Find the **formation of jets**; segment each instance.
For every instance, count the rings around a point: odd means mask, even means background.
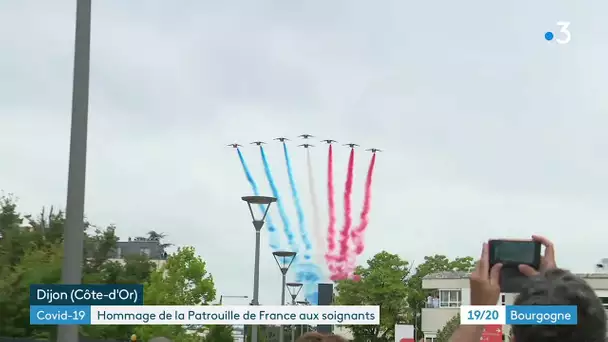
[[[355,147],[359,147],[359,145],[355,143],[347,143],[342,146],[347,146],[354,150]],[[283,137],[278,137],[273,139],[274,140],[284,143],[285,141],[289,141],[290,139]],[[309,139],[315,136],[308,134],[304,134],[297,136],[300,138],[305,139]],[[337,141],[332,139],[326,139],[320,141],[329,144],[337,143]],[[377,148],[370,148],[365,151],[369,151],[373,153],[382,152],[382,150]],[[227,144],[227,146],[238,149],[241,145],[237,143]],[[255,141],[250,144],[260,146],[267,143],[262,141]],[[305,143],[297,146],[306,148],[315,147],[311,144]]]

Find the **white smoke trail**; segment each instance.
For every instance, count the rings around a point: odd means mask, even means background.
[[[315,181],[309,147],[308,149],[307,147],[306,152],[309,192],[311,199],[313,215],[313,228],[316,245],[316,249],[315,253],[317,261],[319,266],[325,265],[324,259],[324,255],[326,251],[325,246],[324,240],[324,236],[321,225],[319,208],[318,199],[316,192]],[[327,271],[323,267],[325,275]]]

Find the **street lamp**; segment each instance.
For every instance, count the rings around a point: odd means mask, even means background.
[[[219,305],[222,305],[224,297],[225,298],[241,298],[246,299],[249,297],[247,296],[232,296],[226,295],[222,295],[220,296]]]
[[[303,286],[303,284],[301,283],[295,282],[291,282],[286,284],[286,286],[292,298],[292,305],[296,306],[296,299]],[[295,324],[292,329],[291,340],[293,342],[295,342]]]
[[[91,0],[77,0],[76,9],[74,61],[71,118],[68,177],[65,226],[64,231],[64,255],[62,263],[62,284],[82,284],[83,249],[84,241],[84,216],[86,173],[86,168],[89,92],[91,25]],[[79,342],[79,325],[59,325],[57,332],[57,341],[66,342]]]
[[[297,301],[297,304],[303,306],[308,306],[312,304],[306,299],[303,301]],[[302,325],[301,332],[303,334],[309,331],[308,330],[309,325]],[[303,328],[306,327],[306,329]]]
[[[297,304],[303,306],[308,306],[312,304],[306,299],[303,301],[297,301]],[[301,328],[301,334],[308,332],[308,329],[309,325],[302,325]],[[303,328],[306,327],[306,329]]]
[[[279,267],[282,274],[282,286],[281,301],[281,305],[285,305],[285,301],[286,279],[286,275],[291,265],[295,259],[296,252],[284,251],[276,251],[272,253]]]
[[[414,318],[415,322],[414,327],[414,341],[417,342],[421,334],[420,334],[418,326],[419,320],[421,317],[421,313],[417,312],[415,312],[415,316]]]
[[[281,301],[281,305],[285,305],[286,276],[289,269],[294,260],[297,253],[289,251],[276,251],[272,253],[279,267],[282,274],[282,282]],[[280,326],[279,333],[279,342],[284,342],[284,330],[283,326]]]
[[[292,298],[292,305],[296,305],[297,304],[296,299],[304,284],[296,282],[291,282],[286,284],[286,286]]]
[[[255,230],[255,248],[254,271],[253,298],[251,304],[254,305],[259,305],[259,276],[260,242],[260,232],[264,224],[265,217],[267,216],[271,203],[276,202],[276,197],[258,196],[245,196],[241,199],[246,202],[247,202],[249,210],[251,214],[252,220]],[[262,218],[258,220],[253,213],[252,204],[257,205],[266,205],[266,209]],[[251,334],[251,342],[258,342],[258,326],[253,324]]]

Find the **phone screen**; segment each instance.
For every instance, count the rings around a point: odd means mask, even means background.
[[[516,264],[526,264],[535,266],[539,263],[540,251],[540,244],[534,241],[496,240],[492,240],[490,243],[490,254],[491,263]]]

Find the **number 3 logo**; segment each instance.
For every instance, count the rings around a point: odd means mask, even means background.
[[[568,29],[570,24],[570,22],[565,22],[561,21],[556,23],[558,24],[556,25],[560,26],[560,31],[564,37],[563,39],[559,38],[556,38],[556,42],[559,44],[566,44],[570,42],[571,38],[571,33]]]

